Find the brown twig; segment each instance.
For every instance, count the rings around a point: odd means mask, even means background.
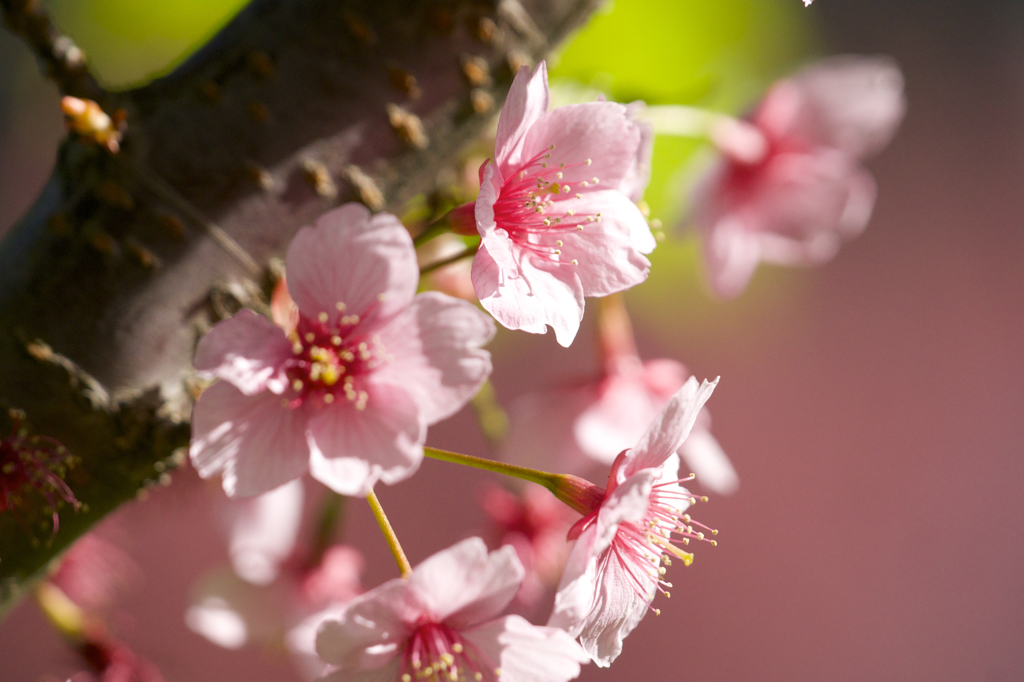
[[[52,23],[40,0],[0,0],[5,22],[12,31],[23,38],[39,61],[45,74],[56,83],[62,94],[93,100],[105,108],[111,96],[98,83],[89,71],[85,54],[68,36],[62,34]]]

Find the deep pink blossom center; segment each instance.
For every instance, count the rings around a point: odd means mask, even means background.
[[[559,161],[553,144],[547,149],[529,160],[506,178],[493,208],[496,226],[506,231],[511,239],[519,246],[546,260],[560,262],[561,248],[566,237],[586,229],[587,224],[601,221],[601,213],[590,214],[578,212],[578,202],[565,203],[570,199],[582,199],[585,192],[600,184],[600,179],[596,177],[581,181],[574,186],[563,179],[568,169],[590,166],[592,159]]]
[[[392,360],[379,336],[358,333],[356,328],[360,321],[359,315],[338,315],[332,324],[329,314],[323,311],[315,320],[300,314],[296,329],[290,336],[293,346],[293,357],[286,363],[286,370],[294,397],[286,401],[288,407],[294,408],[308,401],[318,404],[329,404],[339,400],[348,400],[358,409],[364,409],[369,399],[368,393],[359,387],[359,377]]]
[[[426,682],[494,682],[502,673],[485,654],[462,638],[458,632],[442,623],[427,621],[418,625],[409,639],[402,659],[401,682],[412,682],[418,680]]]

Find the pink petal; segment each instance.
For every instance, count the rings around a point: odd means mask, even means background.
[[[416,566],[408,581],[418,591],[425,604],[438,620],[457,630],[496,616],[511,602],[523,581],[524,570],[513,547],[507,546],[489,554],[483,541],[477,537],[471,537],[435,554]]]
[[[528,257],[520,255],[518,259],[519,271],[516,277],[503,272],[489,252],[486,244],[482,244],[473,261],[473,284],[481,304],[499,323],[508,328],[541,334],[546,333],[546,324],[554,329],[558,343],[567,348],[571,344],[582,319],[584,306],[582,286],[578,278],[569,266],[545,262],[535,263]]]
[[[350,402],[341,400],[321,410],[308,423],[308,437],[311,475],[340,494],[364,497],[378,480],[391,484],[412,475],[422,460],[426,426],[418,405],[408,393],[399,387],[384,383],[368,382],[364,385],[369,397],[366,408],[360,411]]]
[[[588,661],[588,657],[568,633],[558,628],[534,626],[520,616],[511,615],[484,624],[463,633],[465,640],[476,650],[482,653],[502,670],[500,678],[503,682],[564,682],[577,677],[580,672],[580,664]]]
[[[400,647],[411,633],[406,624],[416,622],[420,616],[429,616],[418,600],[417,594],[405,579],[393,579],[351,601],[338,620],[324,620],[316,636],[316,652],[326,663],[340,666],[351,675],[360,670],[375,670],[387,666],[391,660],[397,661],[401,653]]]
[[[533,125],[526,136],[522,152],[524,161],[550,153],[549,166],[565,165],[560,182],[569,184],[573,193],[604,188],[618,190],[635,167],[641,139],[641,130],[628,116],[627,108],[621,104],[605,102],[592,102],[563,106],[550,111]],[[591,181],[595,178],[599,179],[597,186]],[[589,182],[587,188],[582,185],[583,181]],[[503,171],[503,176],[509,177],[509,173]]]
[[[209,478],[223,471],[223,487],[229,496],[249,496],[267,492],[296,478],[306,471],[309,455],[305,434],[308,413],[301,408],[293,410],[282,405],[280,396],[268,392],[247,397],[230,383],[218,382],[203,393],[193,410],[190,454],[192,463],[202,478]]]
[[[714,492],[721,494],[732,494],[739,487],[739,478],[729,459],[715,438],[706,429],[694,428],[678,451],[690,471],[696,475],[697,482]]]
[[[367,208],[361,204],[349,203],[323,215],[312,228],[306,227],[299,230],[289,247],[286,260],[289,290],[301,313],[309,318],[315,318],[321,313],[327,313],[327,327],[337,326],[336,321],[343,315],[357,314],[361,319],[386,320],[405,307],[414,296],[418,282],[418,269],[415,252],[408,232],[394,216],[384,213],[371,216]]]
[[[283,392],[289,383],[283,368],[283,363],[292,356],[292,345],[285,336],[282,330],[269,320],[246,308],[234,316],[218,323],[199,341],[194,362],[195,369],[203,376],[219,378],[229,382],[248,396],[267,390],[279,394]]]
[[[703,248],[704,258],[709,283],[714,293],[723,298],[733,298],[743,292],[756,270],[761,259],[762,249],[762,241],[756,233],[745,230],[743,224],[737,220],[735,216],[729,216],[716,223],[704,239]]]
[[[286,559],[294,547],[301,523],[304,497],[302,483],[297,479],[257,497],[235,503],[229,511],[233,517],[230,534],[229,553],[234,570],[243,579],[256,585],[267,585],[274,581],[278,574],[281,562]]]
[[[353,671],[345,669],[328,674],[317,682],[396,682],[400,680],[400,660],[395,657],[378,669],[373,669]]]
[[[583,287],[584,296],[599,297],[622,291],[645,281],[649,273],[650,263],[642,254],[652,252],[656,243],[647,223],[637,207],[622,192],[608,190],[585,193],[580,199],[571,199],[558,202],[558,210],[574,210],[579,215],[599,216],[599,220],[585,224],[583,229],[560,234],[562,241],[560,261],[566,266],[576,260],[572,267]]]
[[[623,640],[636,626],[646,613],[649,600],[637,594],[635,584],[609,549],[621,522],[642,520],[647,510],[652,486],[660,473],[660,469],[646,469],[621,481],[602,504],[597,520],[576,540],[556,595],[555,606],[548,624],[565,629],[574,636],[579,636],[581,644],[598,666],[605,667],[620,654]]]
[[[905,113],[906,103],[903,92],[903,78],[899,68],[891,58],[880,56],[842,55],[821,60],[798,72],[792,79],[806,102],[800,129],[792,132],[818,143],[836,147],[858,158],[862,158],[877,153],[889,143]]]
[[[495,160],[504,175],[508,175],[511,169],[518,167],[522,159],[522,148],[525,137],[530,128],[547,112],[549,99],[546,64],[542,60],[535,68],[531,76],[528,66],[521,67],[513,82],[500,115],[497,129],[495,145],[496,154]]]
[[[428,425],[453,415],[475,394],[491,372],[490,353],[479,348],[493,337],[495,330],[493,322],[472,304],[434,292],[427,292],[417,296],[410,307],[378,332],[383,344],[394,360],[376,371],[376,375],[382,381],[399,385],[416,400]]]
[[[595,460],[609,465],[622,450],[631,447],[643,433],[653,417],[657,414],[658,406],[654,405],[645,384],[635,379],[613,376],[602,382],[600,397],[577,417],[573,426],[576,441],[582,451]]]
[[[661,412],[652,422],[633,450],[634,458],[625,472],[627,476],[643,469],[660,466],[673,454],[677,451],[686,439],[701,409],[717,385],[718,379],[710,383],[705,380],[698,386],[696,379],[691,377],[666,405]]]

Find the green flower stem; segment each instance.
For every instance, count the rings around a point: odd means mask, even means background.
[[[554,494],[558,499],[579,513],[586,515],[596,510],[604,498],[605,490],[581,478],[566,474],[556,474],[515,465],[433,448],[424,447],[425,456],[447,462],[469,466],[517,478],[535,483],[544,487]]]
[[[414,247],[418,248],[438,236],[449,231],[447,214],[427,225],[422,232],[413,238]]]
[[[403,578],[408,578],[412,572],[412,568],[384,511],[372,489],[366,498],[394,557]]]

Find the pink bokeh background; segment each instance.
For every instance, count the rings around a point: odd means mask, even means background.
[[[700,376],[723,376],[711,402],[714,431],[740,472],[741,488],[733,497],[711,499],[699,518],[722,530],[718,548],[700,547],[693,567],[672,567],[673,597],[636,629],[611,670],[586,669],[581,680],[910,680],[1024,680],[1024,532],[1016,517],[1024,485],[1024,38],[1024,8],[1018,3],[899,2],[819,0],[816,5],[829,52],[887,53],[899,60],[908,82],[909,115],[891,147],[870,165],[881,188],[875,215],[866,233],[823,269],[802,272],[763,268],[744,297],[730,304],[710,301],[696,276],[655,272],[649,284],[628,297],[643,356],[678,358]],[[119,512],[116,520],[127,549],[144,569],[146,582],[125,597],[117,631],[174,682],[297,680],[287,659],[252,648],[225,652],[185,629],[183,616],[193,583],[210,566],[227,563],[225,545],[211,517],[220,489],[183,470],[170,487]],[[482,527],[476,492],[488,475],[428,460],[414,479],[378,492],[414,563]],[[590,372],[596,361],[589,318],[572,351],[560,350],[553,338],[503,332],[495,343],[495,384],[502,400]],[[26,600],[0,624],[0,682],[64,679],[82,665]],[[45,180],[51,152],[35,157],[21,152],[30,142],[10,137],[9,130],[55,140],[62,134],[54,94],[51,104],[0,135],[0,226],[12,223]],[[398,575],[365,505],[352,501],[344,540],[365,550],[369,586]],[[430,444],[473,453],[486,452],[473,418],[465,412],[431,430]],[[0,58],[16,54],[3,44]]]

